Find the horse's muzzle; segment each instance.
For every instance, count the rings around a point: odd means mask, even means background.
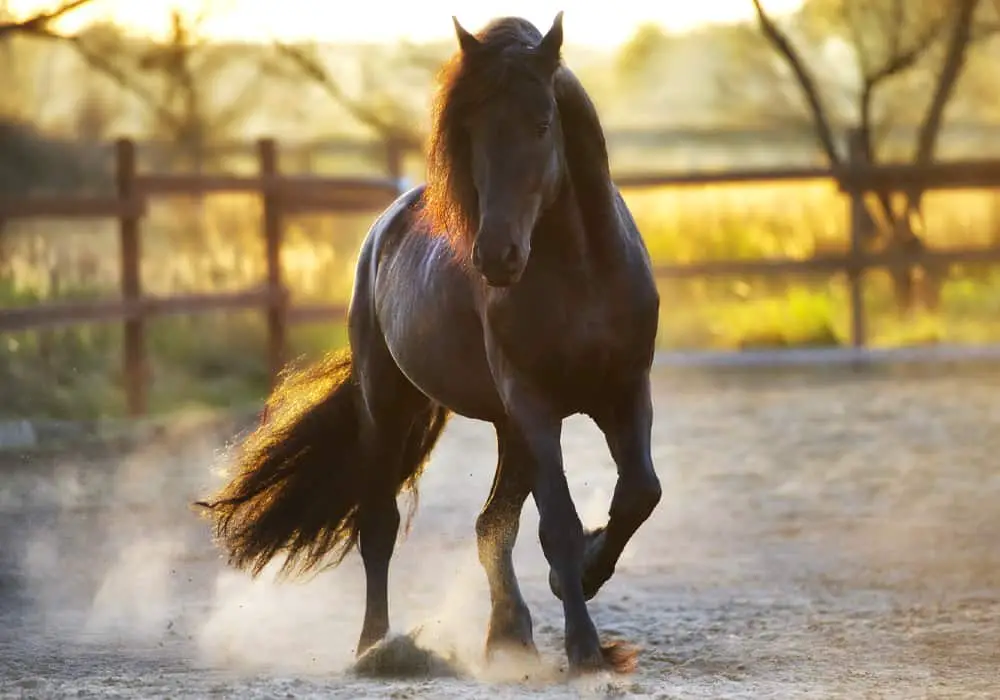
[[[524,269],[524,259],[519,247],[515,243],[510,243],[494,254],[483,254],[481,246],[477,244],[473,246],[472,261],[477,270],[481,273],[488,285],[494,287],[508,287],[515,283],[519,280]]]

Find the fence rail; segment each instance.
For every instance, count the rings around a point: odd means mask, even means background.
[[[124,330],[124,381],[130,415],[146,414],[149,376],[146,353],[146,325],[150,318],[225,310],[261,309],[266,313],[268,329],[267,356],[273,379],[286,361],[288,325],[342,317],[347,309],[341,304],[292,304],[280,265],[284,217],[309,212],[377,212],[398,196],[403,168],[403,150],[386,147],[386,177],[333,177],[282,175],[278,168],[278,145],[270,138],[257,143],[258,174],[252,176],[137,173],[136,143],[121,139],[115,147],[117,196],[0,198],[0,221],[25,218],[118,219],[121,252],[121,297],[112,300],[45,304],[0,310],[0,333],[90,322],[122,322]],[[846,274],[851,287],[852,345],[856,350],[865,347],[866,332],[861,290],[864,272],[876,268],[907,268],[931,264],[938,267],[971,262],[1000,263],[1000,248],[866,252],[863,243],[872,223],[863,215],[865,194],[901,191],[1000,187],[1000,160],[949,162],[916,167],[898,165],[875,167],[856,160],[848,168],[780,168],[681,173],[638,173],[616,176],[616,184],[623,189],[832,179],[851,201],[851,245],[847,253],[809,257],[709,261],[656,265],[659,279],[736,275]],[[140,272],[141,244],[140,226],[151,198],[176,195],[202,195],[222,192],[258,193],[262,200],[267,275],[262,286],[233,292],[162,297],[144,294]]]

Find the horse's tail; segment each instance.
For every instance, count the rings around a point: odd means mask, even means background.
[[[239,445],[235,457],[235,476],[210,500],[197,502],[213,521],[215,538],[227,552],[230,566],[250,571],[255,578],[274,557],[283,551],[287,557],[278,575],[300,575],[317,568],[337,565],[357,542],[361,501],[373,486],[392,487],[397,492],[414,486],[424,463],[446,422],[447,410],[430,404],[412,423],[408,434],[379,437],[406,442],[402,470],[366,455],[360,437],[362,398],[349,351],[333,354],[299,372],[287,374],[269,398],[262,423]],[[378,484],[392,478],[396,484]]]

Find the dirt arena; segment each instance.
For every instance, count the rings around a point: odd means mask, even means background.
[[[400,542],[392,570],[391,613],[398,633],[422,626],[425,644],[458,657],[469,667],[465,678],[404,681],[365,681],[347,673],[362,616],[363,577],[358,556],[304,583],[275,583],[270,574],[255,582],[221,565],[204,526],[186,504],[214,482],[224,436],[202,434],[113,459],[64,458],[3,467],[0,471],[0,697],[409,697],[902,698],[1000,696],[1000,371],[939,366],[914,372],[896,370],[710,374],[657,372],[655,458],[666,494],[658,510],[629,546],[614,578],[590,605],[602,634],[632,640],[643,648],[636,674],[567,680],[557,671],[562,659],[561,607],[548,591],[533,502],[525,508],[515,560],[534,619],[542,662],[530,668],[481,668],[480,657],[488,609],[485,578],[476,560],[473,522],[494,474],[495,446],[490,426],[456,419],[451,423],[422,483],[420,506],[409,536]],[[614,483],[614,470],[600,435],[586,419],[572,419],[563,438],[568,476],[584,522],[602,522]]]

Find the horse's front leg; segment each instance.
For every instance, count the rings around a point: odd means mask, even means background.
[[[514,568],[512,555],[519,528],[519,521],[524,503],[532,489],[534,473],[531,457],[524,452],[523,441],[512,435],[511,428],[505,423],[496,424],[499,458],[491,493],[476,521],[476,529],[479,559],[486,573],[491,597],[491,613],[486,645],[487,659],[492,658],[495,652],[502,650],[535,653],[530,612],[522,596]]]
[[[654,468],[651,451],[651,434],[653,414],[649,375],[621,392],[599,412],[592,416],[604,434],[618,472],[618,478],[611,503],[607,525],[587,534],[586,539],[582,580],[584,595],[588,601],[614,573],[615,567],[626,545],[638,529],[650,516],[661,498],[661,486]],[[562,597],[562,579],[554,569],[550,573],[550,587],[557,597]]]
[[[597,631],[588,611],[582,584],[584,545],[584,532],[565,477],[560,439],[562,420],[536,393],[519,381],[508,378],[504,382],[504,399],[514,428],[511,437],[530,459],[534,471],[531,490],[539,513],[539,536],[543,551],[564,593],[562,597],[565,631],[565,647],[570,669],[574,672],[599,669],[611,666],[627,671],[632,661],[615,646],[602,647]]]

